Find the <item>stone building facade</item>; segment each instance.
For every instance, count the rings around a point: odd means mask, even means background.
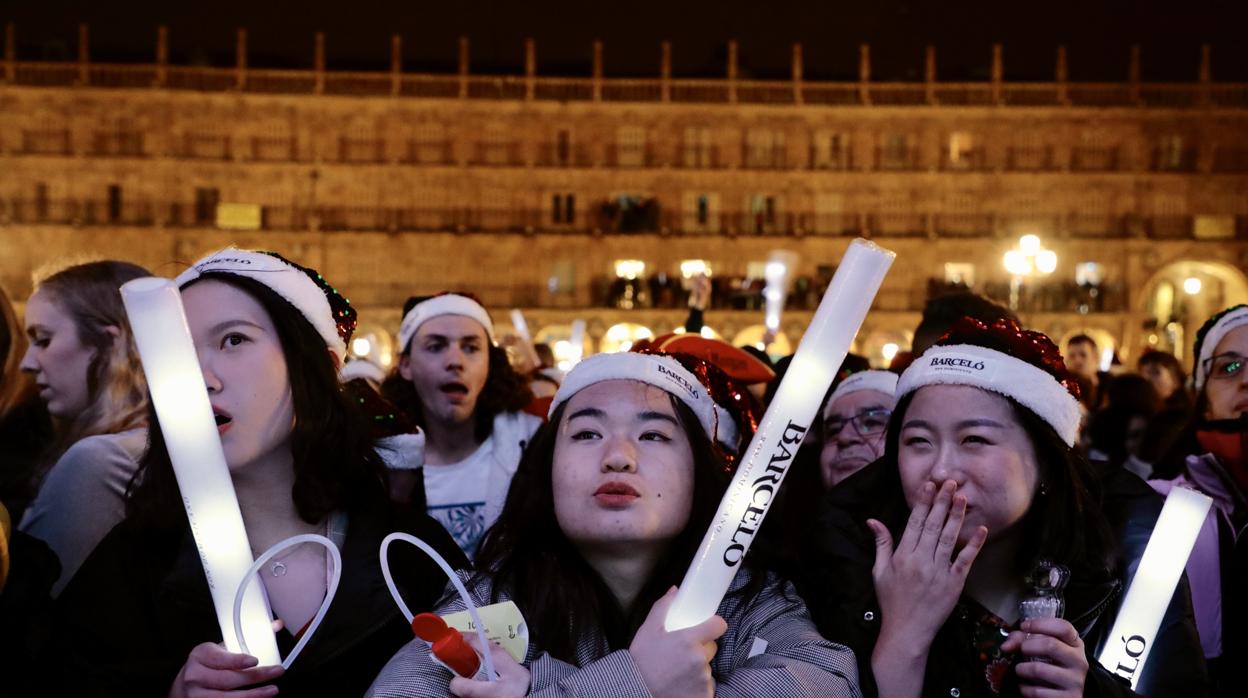
[[[1005,83],[998,49],[989,83],[939,83],[931,51],[925,83],[872,83],[865,46],[860,82],[803,82],[799,47],[795,47],[793,80],[764,82],[737,80],[732,47],[725,79],[710,80],[602,78],[599,45],[592,78],[539,77],[532,43],[525,76],[480,76],[469,73],[465,41],[458,76],[324,71],[249,70],[243,40],[236,68],[92,65],[84,52],[79,63],[28,63],[6,53],[0,99],[0,282],[18,299],[28,294],[33,270],[76,254],[133,259],[167,275],[205,251],[230,242],[279,250],[321,270],[351,297],[378,336],[395,328],[404,298],[445,289],[471,289],[505,321],[507,309],[522,308],[543,338],[562,339],[575,318],[587,321],[590,348],[604,348],[620,322],[666,332],[684,321],[681,263],[701,259],[718,281],[707,324],[730,341],[761,322],[755,278],[774,249],[793,251],[799,260],[784,331],[795,342],[848,242],[861,235],[899,253],[857,347],[878,362],[887,343],[905,347],[927,294],[961,283],[1006,302],[1011,290],[1026,322],[1059,338],[1090,330],[1130,361],[1145,345],[1184,351],[1204,314],[1248,294],[1248,85],[1213,82],[1207,60],[1193,83],[1159,85],[1132,80],[1121,84],[1067,83],[1062,54],[1052,83]],[[1024,234],[1036,235],[1059,259],[1053,273],[1016,279],[1001,262]]]

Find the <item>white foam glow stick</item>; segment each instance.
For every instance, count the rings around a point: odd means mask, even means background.
[[[1107,670],[1130,681],[1132,688],[1136,686],[1193,547],[1212,503],[1211,497],[1177,485],[1169,493],[1137,569],[1124,598],[1106,644],[1098,659]]]
[[[852,242],[832,280],[755,435],[741,461],[716,514],[682,582],[664,623],[670,632],[699,624],[714,615],[755,535],[827,391],[895,258],[895,254],[863,239]]]
[[[532,344],[530,332],[526,321],[522,313],[518,308],[511,311],[511,317],[512,323],[516,330],[519,337],[527,344]]]
[[[778,333],[780,325],[780,318],[788,291],[788,282],[797,260],[793,253],[778,250],[772,252],[771,256],[764,269],[765,286],[763,291],[764,303],[764,326],[774,334]]]
[[[234,595],[253,560],[250,547],[178,289],[169,279],[150,277],[129,281],[120,290],[137,346],[161,429],[208,583],[226,648],[234,653],[243,651],[235,631],[232,616]],[[271,625],[271,615],[260,585],[251,585],[245,596],[241,608],[242,625],[248,647],[263,666],[280,664],[281,660]]]
[[[571,332],[570,345],[571,353],[569,360],[574,367],[583,358],[584,348],[584,339],[586,324],[584,320],[574,320],[571,326]]]

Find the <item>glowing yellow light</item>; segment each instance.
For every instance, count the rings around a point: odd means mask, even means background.
[[[359,337],[352,340],[351,347],[351,352],[355,355],[361,357],[367,356],[372,351],[372,345],[369,339],[364,337]]]
[[[1044,274],[1048,274],[1052,273],[1056,270],[1058,261],[1056,253],[1051,250],[1042,250],[1035,256],[1035,263],[1037,270]]]
[[[890,342],[883,345],[881,350],[882,356],[886,362],[891,362],[897,354],[899,350],[899,346],[895,343]]]
[[[1009,273],[1020,276],[1030,274],[1032,270],[1032,264],[1029,258],[1020,250],[1008,250],[1004,256],[1004,266]]]
[[[698,259],[683,260],[680,264],[680,270],[683,278],[690,279],[699,274],[711,275],[711,269],[709,263],[704,260]]]
[[[644,274],[646,266],[643,261],[634,259],[623,259],[621,260],[616,260],[614,264],[615,273],[618,278],[631,279],[635,279]]]
[[[1196,295],[1200,293],[1203,287],[1202,281],[1196,277],[1188,277],[1183,282],[1183,291],[1189,295]]]
[[[1033,256],[1039,254],[1042,247],[1040,238],[1037,235],[1031,234],[1020,237],[1019,242],[1019,249],[1026,255]]]

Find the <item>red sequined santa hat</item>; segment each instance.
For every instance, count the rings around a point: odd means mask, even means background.
[[[1000,319],[990,324],[966,316],[959,321],[933,346],[907,368],[898,382],[897,393],[899,399],[927,385],[968,385],[1009,397],[1030,410],[1051,426],[1068,445],[1074,447],[1081,419],[1078,383],[1067,370],[1057,346],[1044,334],[1022,329],[1014,320]]]

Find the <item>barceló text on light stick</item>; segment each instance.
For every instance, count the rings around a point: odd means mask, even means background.
[[[1136,686],[1197,537],[1212,503],[1209,497],[1193,490],[1175,486],[1167,497],[1135,574],[1131,581],[1107,641],[1099,657],[1100,663],[1109,671],[1130,681],[1132,688]]]
[[[226,648],[235,653],[243,651],[232,622],[234,595],[253,560],[241,514],[178,289],[171,280],[149,276],[126,283],[120,290],[142,363],[156,413],[208,583]],[[248,648],[261,665],[278,665],[281,661],[271,623],[271,617],[260,586],[252,584],[244,596],[241,610],[242,626]]]
[[[707,620],[715,613],[753,539],[827,391],[871,305],[896,254],[864,240],[855,240],[849,247],[799,345],[794,358],[738,468],[668,612],[664,625],[669,632],[690,627]]]

